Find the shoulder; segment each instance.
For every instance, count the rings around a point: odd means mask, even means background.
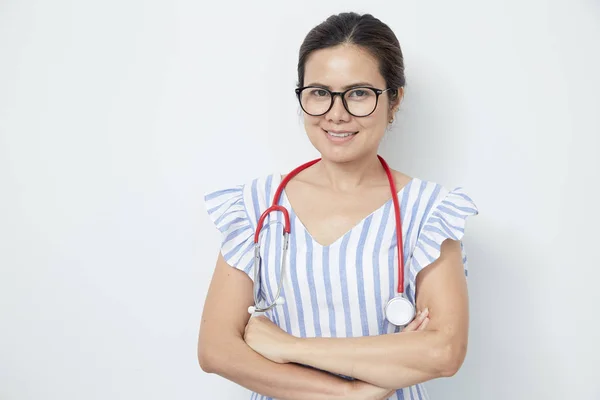
[[[392,170],[393,175],[397,190],[400,196],[400,200],[405,208],[411,208],[414,217],[415,212],[414,209],[419,209],[421,215],[428,213],[426,211],[430,209],[449,193],[449,189],[438,183],[411,176],[396,170]]]
[[[226,214],[227,210],[234,210],[243,211],[245,215],[251,222],[255,223],[259,217],[261,210],[266,209],[271,202],[274,194],[281,180],[279,173],[272,173],[255,177],[242,182],[226,184],[210,190],[204,194],[205,205],[212,218],[218,218],[218,216]]]
[[[221,233],[221,253],[228,264],[245,272],[250,278],[254,279],[252,269],[254,262],[253,252],[255,227],[260,211],[266,203],[274,180],[278,179],[277,173],[254,178],[242,183],[225,185],[209,191],[204,194],[205,206],[209,216],[216,227]]]
[[[478,215],[479,211],[477,206],[464,187],[460,186],[452,188],[452,189],[439,183],[418,178],[412,178],[406,187],[406,192],[403,196],[404,203],[413,220],[411,224],[416,225],[419,236],[425,230],[429,230],[441,228],[450,231],[456,228],[463,232],[466,219],[470,216]]]
[[[406,186],[408,186],[414,178],[413,177],[401,172],[397,170],[391,169],[392,174],[397,189],[400,190]]]

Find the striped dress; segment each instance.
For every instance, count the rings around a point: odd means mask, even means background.
[[[325,247],[314,240],[292,209],[284,190],[279,203],[287,208],[290,214],[291,232],[282,292],[285,302],[265,315],[286,332],[297,337],[354,337],[398,332],[398,328],[386,321],[383,308],[396,292],[398,273],[397,247],[393,203],[391,199],[358,223],[332,244]],[[417,273],[439,257],[441,243],[448,238],[462,240],[467,216],[478,214],[477,207],[461,187],[450,191],[438,184],[414,178],[397,193],[401,210],[405,265],[405,292],[411,302],[415,303],[415,282]],[[253,237],[258,219],[263,211],[270,206],[275,192],[282,179],[280,174],[275,173],[235,187],[225,188],[206,194],[205,199],[208,214],[222,235],[221,251],[228,264],[243,271],[254,281],[253,258],[254,252]],[[272,302],[276,293],[280,275],[283,235],[281,212],[272,212],[265,221],[261,239],[260,298]],[[423,383],[399,389],[388,399],[421,400],[429,398]],[[266,400],[271,398],[252,392],[251,400]],[[461,241],[464,269],[467,274],[467,257]]]

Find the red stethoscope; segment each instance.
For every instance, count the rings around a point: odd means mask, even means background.
[[[255,248],[254,261],[254,299],[255,305],[248,308],[250,314],[266,312],[276,306],[284,304],[284,299],[280,296],[285,268],[286,257],[289,245],[290,221],[288,210],[284,207],[278,204],[282,193],[286,185],[295,175],[318,162],[320,158],[301,165],[289,173],[282,181],[275,192],[272,204],[259,218],[254,237]],[[259,307],[259,281],[261,260],[260,251],[260,237],[264,221],[268,214],[273,211],[281,211],[284,217],[283,250],[280,276],[274,302]],[[412,321],[415,315],[415,307],[406,297],[404,291],[404,268],[403,245],[400,208],[395,183],[390,168],[384,159],[377,155],[388,177],[394,207],[397,238],[398,258],[398,283],[396,295],[387,302],[385,309],[386,320],[395,325],[402,327]]]

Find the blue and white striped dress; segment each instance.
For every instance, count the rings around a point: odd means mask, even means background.
[[[384,306],[395,294],[398,276],[397,245],[393,205],[391,199],[358,223],[332,244],[324,246],[315,241],[295,214],[284,191],[279,203],[289,209],[291,226],[290,244],[282,294],[286,302],[265,315],[288,333],[298,337],[354,337],[397,332],[397,328],[385,321]],[[467,216],[478,214],[477,207],[461,187],[450,191],[438,184],[414,178],[397,193],[400,203],[404,246],[405,270],[405,291],[410,301],[415,302],[415,281],[417,273],[439,257],[441,243],[447,238],[462,240]],[[205,201],[209,215],[222,235],[222,253],[228,264],[245,272],[253,280],[253,237],[257,221],[263,211],[271,205],[273,195],[282,179],[280,174],[276,173],[255,179],[247,184],[219,190],[206,194]],[[282,221],[282,213],[272,212],[265,221],[266,229],[261,237],[260,296],[270,303],[276,293],[279,280],[282,250],[282,224],[269,223],[277,220]],[[400,389],[388,399],[424,400],[429,398],[423,384]],[[252,392],[251,400],[266,400],[271,398]],[[463,246],[463,263],[467,274],[467,259]]]

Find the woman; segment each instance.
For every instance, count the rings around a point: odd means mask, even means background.
[[[287,184],[278,203],[290,210],[291,232],[282,292],[285,302],[268,311],[265,315],[251,318],[247,308],[254,305],[254,233],[261,214],[267,209],[284,176],[274,174],[206,195],[208,212],[224,238],[206,300],[199,334],[199,360],[203,371],[216,373],[253,391],[251,399],[428,399],[422,383],[435,378],[454,375],[460,367],[466,354],[468,326],[468,304],[465,273],[466,258],[461,243],[467,216],[477,214],[477,207],[460,188],[450,191],[437,184],[413,178],[394,170],[390,172],[399,198],[406,295],[420,314],[403,330],[388,322],[384,316],[386,302],[394,296],[399,258],[390,183],[377,149],[402,100],[405,84],[403,58],[398,40],[388,26],[370,15],[347,13],[332,16],[311,31],[300,48],[297,95],[304,114],[305,129],[311,142],[321,155],[321,160],[300,171]],[[283,219],[280,212],[267,216],[261,236],[259,296],[268,302],[275,302],[283,244],[281,225],[271,223]]]

